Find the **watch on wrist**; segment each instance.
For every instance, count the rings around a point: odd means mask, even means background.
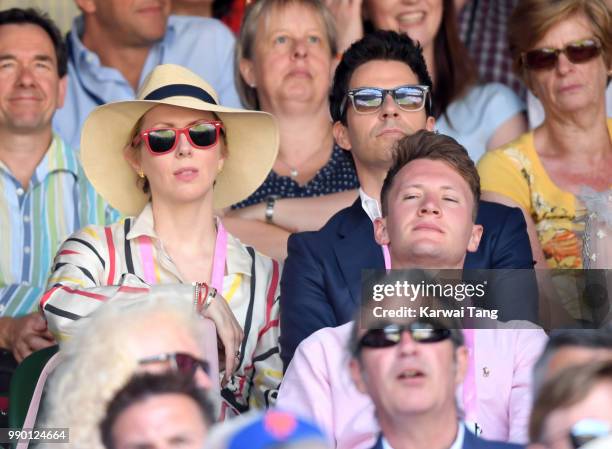
[[[273,222],[275,204],[278,197],[277,195],[271,195],[266,198],[266,202],[265,217],[266,222],[272,224]]]

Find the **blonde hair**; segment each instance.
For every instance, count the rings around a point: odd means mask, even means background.
[[[259,105],[256,88],[248,85],[242,77],[239,66],[241,59],[254,60],[254,48],[259,25],[262,20],[267,20],[271,13],[282,9],[290,5],[302,5],[310,8],[322,18],[325,28],[326,35],[332,58],[337,52],[337,35],[334,17],[321,0],[261,0],[251,3],[244,15],[240,30],[240,34],[236,42],[234,58],[234,76],[237,91],[244,107],[253,110],[259,110]]]
[[[610,68],[612,52],[612,22],[610,10],[606,4],[605,0],[519,0],[509,20],[508,29],[509,48],[513,59],[513,67],[516,73],[526,82],[526,71],[522,59],[522,53],[533,49],[537,42],[556,24],[577,14],[584,14],[592,26],[594,35],[600,42],[602,46],[602,54],[607,67]]]
[[[138,369],[139,343],[145,335],[144,328],[154,322],[157,329],[170,328],[187,332],[199,345],[203,340],[202,330],[190,307],[185,301],[143,295],[140,299],[128,303],[112,302],[104,305],[90,318],[82,318],[86,322],[79,332],[61,348],[62,362],[51,377],[45,401],[44,427],[70,428],[70,447],[76,449],[103,449],[99,428],[108,404],[114,396],[127,382]]]

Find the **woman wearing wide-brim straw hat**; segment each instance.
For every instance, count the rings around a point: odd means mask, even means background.
[[[220,364],[224,368],[224,413],[245,411],[250,404],[267,406],[280,379],[282,367],[278,354],[278,263],[245,246],[226,232],[214,211],[244,199],[258,187],[270,171],[278,152],[278,132],[276,122],[270,114],[223,107],[218,104],[216,93],[206,82],[185,68],[169,64],[159,66],[151,72],[134,101],[124,101],[101,106],[90,114],[82,130],[81,155],[85,172],[99,193],[113,206],[129,218],[108,227],[88,226],[75,234],[60,247],[49,282],[49,289],[41,303],[50,328],[60,339],[88,321],[78,319],[87,316],[106,301],[129,300],[131,295],[149,291],[163,292],[193,302],[195,312],[214,320],[225,354]]]

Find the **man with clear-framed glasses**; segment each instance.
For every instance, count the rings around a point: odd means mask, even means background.
[[[330,98],[330,110],[334,125],[334,136],[339,145],[352,153],[360,183],[360,195],[354,204],[336,214],[320,231],[295,234],[289,238],[288,253],[281,282],[281,355],[286,369],[298,344],[318,329],[339,326],[351,320],[360,301],[361,270],[367,268],[383,268],[386,255],[374,239],[373,221],[381,216],[379,202],[380,191],[391,162],[392,145],[398,140],[421,129],[433,130],[435,126],[434,112],[431,107],[432,83],[419,46],[408,37],[391,31],[375,31],[353,44],[344,54],[336,70]],[[533,262],[524,219],[520,210],[480,201],[476,222],[487,229],[477,251],[466,256],[464,268],[533,268]]]

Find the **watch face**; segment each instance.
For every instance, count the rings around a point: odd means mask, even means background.
[[[266,205],[265,216],[266,222],[271,223],[273,222],[274,209],[276,200],[280,197],[277,195],[271,195],[267,197],[266,201]]]

